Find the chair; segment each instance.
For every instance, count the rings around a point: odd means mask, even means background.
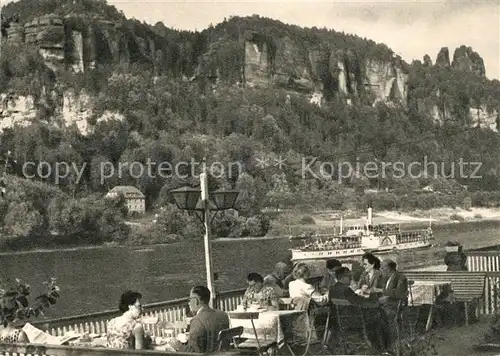
[[[280,298],[279,301],[280,310],[290,310],[294,309],[292,298]]]
[[[399,354],[402,339],[410,339],[414,338],[417,332],[416,328],[419,320],[420,314],[420,306],[414,306],[412,287],[415,282],[412,280],[408,280],[409,300],[400,300],[398,304],[396,316],[397,320],[396,324],[397,342],[397,353]],[[405,334],[402,334],[404,330]]]
[[[238,344],[238,349],[251,349],[256,350],[259,354],[261,356],[265,354],[269,354],[268,350],[269,351],[271,348],[274,354],[274,350],[277,346],[276,340],[259,340],[256,328],[255,327],[254,320],[259,318],[259,312],[229,312],[230,318],[233,319],[250,320],[251,322],[255,338],[256,339],[248,339]]]
[[[349,301],[341,299],[331,299],[331,302],[335,311],[338,330],[344,354],[346,354],[353,351],[357,353],[358,349],[362,348],[367,346],[366,325],[361,307],[350,303]]]
[[[229,349],[232,343],[237,350],[238,348],[238,343],[235,338],[241,338],[244,329],[243,326],[239,326],[233,328],[225,329],[220,331],[218,337],[218,351],[221,351]]]
[[[312,331],[314,330],[318,337],[318,341],[313,344],[315,345],[319,344],[319,349],[315,349],[314,354],[318,354],[320,350],[321,351],[327,351],[327,343],[329,338],[330,332],[329,323],[330,325],[332,307],[329,303],[327,306],[317,306],[312,304],[309,309],[310,327],[311,333],[309,337],[308,344],[305,353],[307,353],[309,347],[312,346],[311,341]],[[321,318],[326,316],[324,323],[317,323],[317,320],[322,321]]]
[[[316,304],[311,298],[297,298],[292,301],[295,310],[299,310],[306,311],[308,320],[308,327],[306,339],[300,337],[288,341],[286,345],[289,351],[293,355],[295,355],[293,348],[302,349],[301,355],[305,356],[309,351],[313,334],[314,332],[318,337],[318,342],[314,342],[315,345],[319,343],[320,349],[314,351],[314,355],[318,354],[318,351],[326,351],[325,347],[328,335],[328,325],[330,321],[330,312],[331,308],[329,304],[325,306]],[[325,316],[326,314],[326,322],[322,324],[317,324],[318,317]]]

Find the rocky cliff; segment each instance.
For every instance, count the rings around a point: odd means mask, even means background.
[[[460,70],[470,72],[482,77],[486,77],[486,71],[485,67],[484,62],[480,55],[470,47],[462,46],[455,50],[453,58],[452,67],[460,69]]]
[[[391,101],[406,104],[408,90],[407,85],[408,75],[400,58],[395,56],[386,60],[367,58],[362,58],[354,51],[331,48],[326,45],[321,48],[304,48],[286,37],[274,42],[266,41],[254,34],[245,40],[244,75],[246,83],[252,86],[259,85],[277,85],[300,92],[311,94],[321,92],[335,93],[342,97],[349,98],[355,97],[361,92],[368,92],[378,101]]]
[[[101,18],[90,18],[84,15],[71,15],[61,16],[54,14],[48,14],[34,19],[23,24],[19,23],[10,23],[7,32],[6,43],[12,45],[22,45],[37,46],[40,52],[45,59],[47,64],[56,74],[64,70],[70,70],[77,72],[95,68],[97,62],[118,64],[125,62],[130,63],[143,61],[153,65],[154,52],[156,54],[155,38],[136,36],[133,28],[124,25],[111,22]],[[152,33],[147,35],[155,36]]]
[[[443,47],[439,52],[436,58],[435,64],[437,67],[441,67],[446,68],[450,67],[450,63],[449,50],[447,47]]]
[[[72,76],[79,82],[78,74],[92,73],[96,69],[105,68],[110,72],[135,65],[158,76],[198,79],[201,87],[207,84],[226,85],[230,82],[237,82],[241,85],[279,87],[308,96],[311,102],[320,105],[326,100],[338,98],[351,102],[377,103],[381,101],[406,106],[411,98],[420,110],[425,110],[440,123],[454,115],[449,109],[458,105],[449,100],[453,84],[448,85],[448,91],[439,87],[443,80],[428,78],[433,69],[443,68],[485,77],[485,70],[482,58],[468,46],[456,48],[451,63],[448,48],[442,47],[433,65],[428,55],[410,66],[385,46],[359,37],[318,29],[304,29],[257,16],[231,19],[200,33],[179,32],[167,28],[161,23],[152,26],[126,19],[104,3],[91,0],[81,1],[55,0],[50,14],[17,17],[5,22],[1,32],[7,46],[27,46],[36,48],[55,77],[55,83],[42,85],[45,95],[32,95],[29,100],[26,93],[12,93],[20,99],[11,100],[2,112],[3,124],[18,122],[25,113],[28,121],[33,119],[43,97],[59,96],[67,99],[53,100],[52,115],[59,115],[63,122],[74,123],[84,132],[91,130],[81,121],[95,117],[91,110],[92,98],[88,93],[79,98],[71,84],[60,85],[63,77]],[[409,87],[410,73],[420,66],[431,71],[427,74],[413,74],[421,77]],[[464,104],[464,99],[459,105],[468,105],[471,109],[481,107],[487,99],[475,98],[474,103]],[[12,87],[3,88],[5,97],[11,97]],[[18,3],[25,6],[25,12],[32,11],[28,3],[22,0]],[[415,86],[428,86],[428,88],[415,90]],[[487,107],[483,112],[491,112],[491,107]],[[66,109],[79,106],[85,109]],[[55,87],[63,93],[57,95]],[[82,11],[85,6],[92,11]],[[445,94],[439,97],[440,90]]]
[[[85,92],[77,94],[73,91],[69,90],[62,94],[56,106],[58,112],[53,116],[58,118],[58,122],[50,118],[40,118],[38,104],[32,95],[20,96],[13,94],[0,94],[0,99],[2,103],[2,107],[0,110],[0,131],[6,128],[10,128],[16,126],[28,126],[34,122],[43,122],[57,126],[69,127],[75,126],[82,135],[87,135],[93,132],[96,124],[100,122],[113,120],[120,121],[125,120],[124,115],[106,110],[101,114],[97,114],[93,102],[92,96]]]

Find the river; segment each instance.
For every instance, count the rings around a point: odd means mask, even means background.
[[[47,317],[61,317],[112,309],[116,308],[120,294],[127,289],[137,290],[143,294],[144,303],[154,302],[187,296],[191,287],[205,282],[204,251],[202,242],[190,242],[143,248],[105,248],[82,250],[41,252],[0,255],[1,270],[0,277],[3,281],[14,280],[18,278],[31,285],[34,294],[42,290],[42,282],[50,277],[56,277],[61,290],[61,297],[55,309],[47,311]],[[244,288],[247,273],[254,271],[264,274],[272,270],[274,264],[285,256],[290,244],[286,238],[267,240],[217,241],[213,243],[213,255],[214,271],[218,272],[217,289],[224,290]],[[476,223],[453,224],[434,227],[436,242],[442,246],[448,239],[460,240],[466,248],[476,248],[500,243],[499,234],[500,222],[480,222]],[[443,247],[412,252],[396,258],[402,267],[424,261],[430,264],[442,263]]]

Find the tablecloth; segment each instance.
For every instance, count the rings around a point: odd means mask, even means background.
[[[413,286],[411,286],[411,290],[413,298],[413,305],[417,306],[427,304],[434,305],[438,297],[443,294],[447,294],[451,292],[451,282],[427,281],[423,281],[415,280]],[[411,303],[411,300],[408,301]]]
[[[258,319],[254,319],[254,324],[259,340],[272,340],[277,342],[278,347],[282,347],[286,342],[305,341],[309,334],[310,324],[308,315],[305,311],[291,310],[289,311],[266,311],[258,313]],[[247,338],[256,339],[252,325],[251,320],[247,319],[239,319],[232,317],[230,312],[230,327],[244,326],[242,337]],[[311,338],[313,340],[317,338],[313,331]]]

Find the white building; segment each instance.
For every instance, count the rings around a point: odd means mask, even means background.
[[[145,214],[145,197],[143,193],[137,188],[132,186],[116,186],[108,192],[106,196],[110,198],[117,197],[121,194],[125,197],[127,204],[129,214],[134,213]]]

